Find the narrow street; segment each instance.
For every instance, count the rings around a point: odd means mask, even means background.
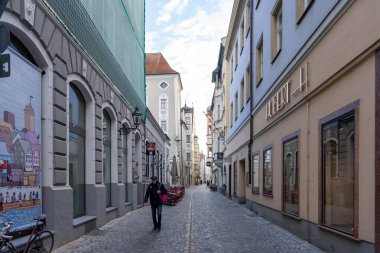
[[[106,225],[54,251],[56,253],[79,252],[219,252],[262,252],[266,253],[285,252],[293,253],[302,252],[323,252],[314,246],[256,215],[240,205],[227,199],[219,193],[212,192],[203,185],[187,189],[184,199],[175,206],[163,206],[163,223],[161,232],[152,231],[152,226],[150,207],[146,206],[117,219],[113,220]]]

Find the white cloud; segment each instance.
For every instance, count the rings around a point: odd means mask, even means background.
[[[160,10],[157,20],[156,24],[159,25],[163,23],[166,23],[170,21],[172,17],[173,12],[175,11],[176,14],[181,15],[183,15],[182,14],[188,5],[189,1],[187,0],[171,0],[170,2],[165,5],[164,6],[162,10]]]
[[[180,72],[184,88],[182,92],[182,105],[186,102],[189,107],[194,103],[195,111],[196,134],[199,136],[200,150],[206,151],[206,126],[207,122],[206,117],[202,112],[210,105],[214,88],[214,84],[211,81],[211,73],[216,68],[221,38],[227,35],[229,22],[233,1],[231,0],[219,0],[215,2],[213,10],[200,8],[190,17],[182,21],[177,24],[166,27],[160,35],[161,39],[160,43],[165,45],[160,49],[168,61],[172,68]],[[178,7],[178,1],[172,0],[169,4]],[[162,43],[163,38],[166,43]]]

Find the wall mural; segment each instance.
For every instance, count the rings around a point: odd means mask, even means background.
[[[11,77],[0,79],[0,89],[1,93],[0,104],[0,222],[5,221],[9,221],[13,222],[13,230],[20,229],[34,224],[33,217],[41,213],[41,172],[40,161],[41,156],[40,152],[41,148],[41,73],[39,69],[31,64],[9,48],[5,53],[11,54]]]

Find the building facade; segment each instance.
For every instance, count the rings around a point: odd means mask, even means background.
[[[252,175],[250,187],[246,189],[247,207],[256,213],[320,247],[328,252],[379,252],[380,234],[379,203],[379,137],[378,133],[379,109],[380,43],[379,16],[380,6],[377,1],[294,1],[269,0],[271,1],[253,1],[252,75],[252,125],[251,166],[248,170]]]
[[[170,171],[168,170],[170,163],[168,150],[170,149],[170,138],[165,134],[152,114],[148,109],[147,113],[146,128],[146,148],[147,146],[146,154],[146,158],[145,169],[142,174],[143,176],[143,180],[146,184],[151,182],[150,178],[153,176],[158,176],[158,181],[164,184],[168,184],[169,182]]]
[[[240,203],[245,203],[247,190],[251,184],[251,178],[248,172],[249,165],[250,127],[251,79],[250,49],[251,35],[251,0],[241,0],[239,1],[234,1],[234,3],[227,35],[224,55],[226,62],[226,106],[229,110],[226,140],[227,149],[225,155],[228,159],[225,164],[227,171],[227,194],[235,199]]]
[[[188,184],[190,185],[194,185],[196,181],[195,178],[194,155],[194,144],[195,128],[194,107],[190,107],[185,104],[185,106],[181,108],[181,116],[186,126],[186,130],[183,134],[184,139],[184,144],[183,149],[185,157],[184,164],[184,169],[185,173],[189,176],[188,179],[189,180]]]
[[[226,118],[225,101],[226,93],[225,95],[226,77],[226,66],[224,58],[224,53],[226,38],[222,38],[220,46],[219,55],[216,68],[212,74],[212,81],[215,85],[210,109],[212,117],[211,121],[212,155],[212,170],[215,175],[216,181],[217,189],[225,194],[227,180],[226,175],[227,169],[225,168],[229,165],[223,165],[224,156],[224,152],[226,151],[225,139],[226,131]]]
[[[200,175],[200,161],[199,144],[198,137],[195,133],[194,136],[194,174],[194,182],[196,185],[200,183],[201,176]]]
[[[145,135],[143,125],[135,126],[132,114],[137,106],[142,113],[142,120],[145,121],[144,40],[144,1],[125,3],[117,2],[96,4],[85,1],[57,1],[43,0],[33,1],[13,0],[8,2],[7,7],[0,19],[0,24],[4,25],[11,33],[10,45],[4,53],[10,56],[11,72],[9,77],[2,78],[0,82],[1,89],[4,93],[7,87],[11,87],[9,95],[1,97],[1,110],[3,115],[0,126],[7,133],[0,137],[2,151],[0,168],[8,170],[9,179],[17,178],[18,185],[25,195],[28,189],[35,189],[28,199],[18,200],[25,206],[32,200],[34,207],[48,215],[47,224],[48,229],[55,231],[55,247],[59,246],[80,236],[137,207],[143,203],[142,172],[145,161]],[[117,24],[122,24],[123,33],[129,36],[119,37],[113,26]],[[107,24],[95,18],[103,15],[111,16]],[[21,77],[25,79],[20,85],[6,85],[9,80],[14,84]],[[24,103],[25,107],[14,104],[7,98]],[[120,129],[124,128],[134,128],[126,134]],[[15,141],[14,145],[9,142],[11,135]],[[130,19],[123,19],[127,13]],[[127,51],[131,53],[119,53]]]
[[[146,82],[147,86],[146,97],[148,107],[164,132],[170,137],[170,148],[169,155],[171,162],[170,169],[171,184],[176,184],[181,176],[180,176],[182,164],[178,156],[181,152],[180,147],[184,146],[183,141],[179,136],[181,136],[181,92],[183,88],[180,75],[178,72],[172,69],[164,57],[161,53],[146,53]],[[177,167],[172,169],[172,164]],[[175,158],[175,163],[172,162]],[[173,175],[174,181],[172,178]]]

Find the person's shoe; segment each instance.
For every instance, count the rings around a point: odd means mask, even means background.
[[[151,230],[157,230],[158,228],[159,227],[155,227]]]
[[[161,230],[161,227],[159,227],[161,226],[157,227],[158,232],[162,231]]]

